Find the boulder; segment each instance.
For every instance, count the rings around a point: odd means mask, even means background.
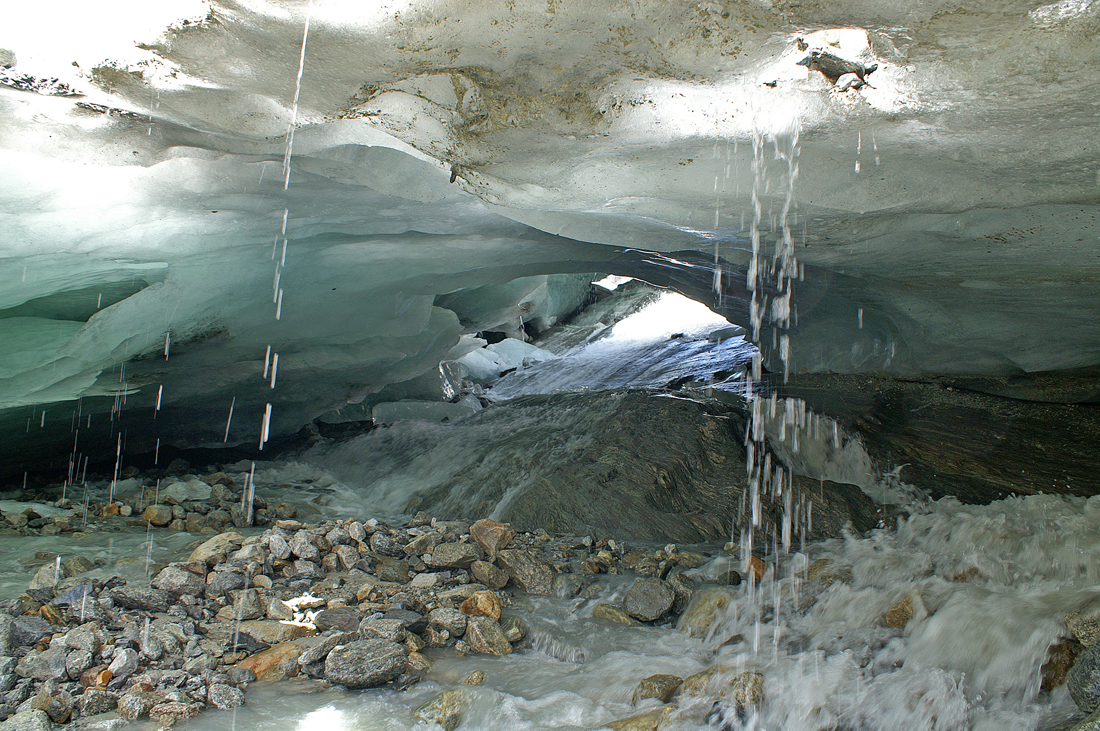
[[[376,638],[398,643],[404,639],[406,632],[404,623],[400,620],[368,617],[359,624],[358,631],[361,638],[366,639]]]
[[[463,638],[475,653],[502,656],[512,652],[512,648],[501,629],[500,625],[494,620],[487,617],[477,616],[470,616],[467,621],[466,631]]]
[[[330,629],[337,629],[343,632],[352,632],[357,630],[364,614],[354,607],[337,607],[323,610],[316,615],[314,623],[318,630],[324,632]]]
[[[160,504],[156,505],[151,505],[145,508],[142,516],[146,521],[155,526],[162,527],[168,525],[172,519],[172,513],[171,508],[167,505]]]
[[[475,561],[470,565],[470,570],[475,580],[493,589],[500,589],[507,585],[509,578],[508,574],[503,571],[495,565],[486,561]]]
[[[94,688],[86,688],[82,694],[76,698],[76,706],[81,716],[89,716],[116,711],[118,706],[119,694],[113,691]]]
[[[45,681],[50,679],[63,681],[68,679],[66,664],[67,657],[62,643],[58,643],[39,653],[32,651],[18,662],[15,671],[17,675],[41,681]]]
[[[167,592],[154,588],[147,584],[136,582],[130,582],[125,585],[111,589],[110,596],[116,605],[129,609],[153,612],[166,612],[169,605],[169,597]]]
[[[509,577],[513,580],[529,594],[550,596],[554,595],[554,579],[557,573],[553,566],[530,550],[505,549],[500,551],[497,556],[497,561]]]
[[[476,561],[482,559],[482,551],[477,545],[469,543],[453,542],[451,543],[441,543],[433,548],[429,559],[426,554],[424,560],[428,565],[438,568],[452,568],[467,569]]]
[[[657,731],[664,727],[677,709],[676,705],[668,705],[605,724],[613,731]]]
[[[227,532],[215,536],[206,541],[193,550],[187,561],[203,561],[208,564],[213,565],[224,561],[230,552],[243,543],[243,536],[235,532]]]
[[[206,587],[206,579],[205,562],[191,562],[183,564],[178,563],[170,564],[160,571],[154,578],[151,584],[154,588],[162,590],[174,596],[186,594],[193,596],[201,596]],[[200,566],[203,567],[197,571],[194,569]]]
[[[471,524],[469,532],[471,537],[484,551],[491,559],[496,556],[499,551],[507,547],[515,536],[516,532],[511,526],[488,519],[483,519]]]
[[[654,577],[639,577],[633,583],[624,596],[623,605],[624,612],[641,621],[655,621],[666,615],[672,606],[675,599],[675,592],[667,583]]]
[[[378,686],[391,680],[405,671],[407,666],[406,649],[397,643],[382,639],[365,639],[335,647],[328,655],[325,661],[324,678],[329,682],[345,686],[352,689]]]

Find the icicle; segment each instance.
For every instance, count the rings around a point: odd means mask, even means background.
[[[164,353],[166,362],[169,358],[171,339],[170,335],[170,331],[167,331],[165,337]]]
[[[223,443],[227,442],[235,404],[235,395],[232,399],[227,421]]]
[[[275,389],[279,358],[279,354],[275,353],[273,356],[272,361],[271,371],[270,388]]]
[[[272,346],[268,345],[265,354],[264,363],[263,378],[267,379],[268,375],[270,362],[271,352],[271,347]]]

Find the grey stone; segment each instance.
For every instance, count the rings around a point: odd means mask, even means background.
[[[1071,696],[1076,704],[1083,712],[1090,714],[1100,709],[1100,644],[1094,644],[1079,655],[1066,677],[1066,683]]]
[[[20,616],[14,618],[11,623],[11,642],[16,647],[34,645],[42,639],[52,635],[56,628],[46,620],[36,616]]]
[[[125,719],[132,720],[146,716],[152,708],[156,706],[163,698],[163,694],[155,692],[128,692],[119,697],[117,704],[117,714]]]
[[[343,632],[353,632],[357,630],[364,614],[353,607],[338,607],[323,610],[316,615],[314,623],[318,630],[322,632],[332,629],[337,629]]]
[[[626,613],[635,618],[642,621],[654,621],[666,615],[672,606],[675,599],[675,591],[665,582],[653,577],[638,577],[624,595],[623,608]]]
[[[427,626],[428,622],[427,618],[420,614],[411,610],[395,607],[390,609],[385,613],[384,618],[387,619],[399,620],[409,632],[418,633],[422,631]]]
[[[151,583],[152,587],[169,593],[175,596],[186,594],[197,596],[202,594],[206,586],[205,571],[200,575],[177,564],[170,564],[158,573]]]
[[[407,664],[406,649],[400,645],[390,641],[381,639],[364,639],[334,648],[326,658],[324,676],[327,681],[353,688],[373,687],[392,680],[405,671]]]
[[[390,557],[405,557],[404,546],[397,541],[394,537],[382,531],[377,531],[370,538],[369,544],[371,549],[375,552]]]
[[[266,614],[264,604],[258,592],[254,589],[247,589],[238,592],[233,604],[233,614],[235,619],[244,620],[249,620],[263,618]]]
[[[304,578],[316,578],[324,575],[324,572],[318,564],[312,561],[304,559],[300,559],[293,562],[293,572],[295,577]]]
[[[51,731],[53,726],[46,712],[38,709],[28,709],[20,712],[9,718],[0,725],[0,731]]]
[[[310,541],[311,536],[306,530],[298,530],[292,537],[289,542],[289,546],[292,553],[300,559],[311,561],[317,560],[320,555],[319,549]]]
[[[500,551],[497,556],[497,561],[505,572],[520,586],[529,594],[550,596],[554,595],[553,581],[557,573],[553,566],[530,550],[522,549],[506,549]]]
[[[117,651],[108,668],[112,674],[114,679],[125,678],[134,673],[138,669],[139,657],[138,652],[132,648],[126,648]]]
[[[256,680],[256,676],[254,672],[249,669],[232,666],[225,669],[225,673],[231,683],[235,685],[247,684]]]
[[[340,632],[325,638],[320,642],[306,648],[298,657],[298,664],[304,666],[323,662],[334,647],[359,640],[358,632]]]
[[[16,673],[17,661],[16,657],[4,656],[0,658],[0,693],[5,693],[12,690],[19,678]]]
[[[291,555],[291,549],[289,544],[285,538],[277,533],[270,533],[266,538],[267,546],[273,558],[281,560],[285,560]]]
[[[92,716],[117,710],[119,695],[115,691],[89,688],[76,698],[76,706],[81,716]]]
[[[365,639],[378,638],[388,640],[395,643],[401,642],[404,638],[406,633],[404,624],[401,620],[366,618],[359,624],[358,631],[361,638]]]
[[[410,579],[409,568],[408,564],[405,560],[397,559],[385,556],[378,556],[379,563],[376,568],[376,574],[380,580],[401,583],[408,583]]]
[[[504,635],[498,622],[488,617],[474,616],[468,618],[466,630],[463,638],[474,652],[499,656],[505,655],[512,652],[512,647]]]
[[[9,656],[13,654],[13,650],[16,645],[13,640],[13,616],[6,614],[0,614],[0,656]]]
[[[509,580],[508,574],[493,564],[486,561],[475,561],[470,565],[470,570],[476,581],[480,582],[493,589],[500,589],[504,587]]]
[[[669,703],[676,692],[683,684],[683,678],[669,674],[655,674],[640,681],[633,694],[632,703],[636,706],[640,700],[652,698],[658,699],[663,703]]]
[[[211,599],[223,596],[229,591],[244,588],[246,581],[246,577],[242,572],[231,570],[215,570],[207,575],[204,591],[206,597]]]
[[[78,627],[71,630],[66,634],[64,642],[66,647],[76,650],[83,650],[93,654],[99,651],[101,644],[95,632],[89,627]]]
[[[110,591],[110,596],[116,605],[129,609],[144,611],[166,612],[168,608],[168,594],[162,590],[156,589],[146,584],[131,582],[124,586],[115,588]]]
[[[510,643],[514,643],[522,641],[527,636],[528,628],[524,621],[515,616],[509,616],[501,618],[500,623],[501,629],[505,637]]]
[[[52,646],[40,653],[33,651],[17,663],[16,672],[19,676],[32,678],[41,681],[52,679],[57,680],[68,680],[65,649],[59,642],[56,646]]]
[[[226,710],[238,707],[244,704],[245,700],[244,693],[239,689],[227,684],[217,683],[209,686],[206,699],[208,704],[222,710]]]
[[[68,575],[63,565],[59,566],[53,563],[49,563],[39,568],[33,576],[27,590],[48,589],[52,589],[62,578],[66,578]]]
[[[412,715],[430,724],[437,724],[447,731],[454,731],[463,721],[470,705],[469,693],[459,689],[451,689],[437,695],[417,708]]]
[[[464,613],[457,609],[444,607],[432,610],[427,617],[430,625],[447,631],[451,637],[460,637],[466,632],[467,617]]]
[[[438,532],[432,531],[415,537],[406,544],[403,549],[406,554],[412,556],[420,556],[431,551],[435,547],[442,542],[443,538]]]
[[[345,570],[349,570],[353,568],[359,567],[363,564],[363,560],[357,549],[349,545],[336,545],[333,551],[341,567]]]
[[[451,543],[441,543],[433,548],[429,558],[426,554],[423,561],[431,566],[438,568],[454,568],[467,569],[476,561],[481,560],[483,554],[479,546],[472,543],[453,542]]]
[[[73,680],[79,680],[82,673],[92,667],[94,663],[94,655],[89,651],[77,649],[69,652],[66,656],[66,672],[69,678]]]

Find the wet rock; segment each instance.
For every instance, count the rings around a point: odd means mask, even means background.
[[[205,562],[190,562],[170,564],[158,573],[151,583],[154,588],[167,592],[175,596],[186,594],[197,596],[203,593],[206,583]]]
[[[438,724],[446,731],[453,731],[462,723],[470,704],[469,694],[458,689],[451,689],[437,695],[416,709],[412,715],[428,723]]]
[[[209,705],[222,710],[226,710],[238,707],[244,704],[245,700],[244,693],[239,689],[227,684],[221,683],[211,684],[208,688],[206,701]]]
[[[596,618],[630,626],[635,626],[640,624],[637,620],[627,614],[622,610],[617,607],[604,603],[599,603],[593,609],[593,617]]]
[[[505,618],[500,621],[501,629],[506,639],[513,644],[521,641],[526,637],[528,630],[527,625],[520,619],[514,616]]]
[[[1090,714],[1100,708],[1100,644],[1095,644],[1079,655],[1073,666],[1066,675],[1066,683],[1070,694],[1077,706],[1083,711]]]
[[[693,637],[702,638],[706,637],[717,619],[722,615],[729,604],[736,595],[735,590],[724,587],[709,587],[696,592],[677,623],[677,629],[688,634]]]
[[[475,653],[502,656],[512,652],[512,648],[500,627],[496,621],[487,617],[472,616],[467,619],[466,631],[462,637]]]
[[[1085,649],[1081,643],[1074,639],[1063,639],[1056,643],[1049,649],[1047,658],[1041,668],[1041,690],[1049,691],[1064,684],[1069,671],[1073,666],[1078,655]]]
[[[81,695],[76,698],[76,707],[81,716],[90,716],[115,711],[118,706],[119,694],[113,691],[88,687]]]
[[[684,682],[681,677],[669,674],[655,674],[640,681],[633,694],[632,703],[636,706],[642,699],[657,698],[663,703],[668,703],[679,689]]]
[[[429,560],[428,555],[424,557],[425,563],[436,568],[452,568],[467,569],[476,561],[482,559],[482,552],[478,546],[470,543],[453,542],[451,543],[442,543],[433,548]]]
[[[344,645],[360,639],[358,632],[340,632],[324,638],[319,642],[308,647],[298,657],[299,664],[303,666],[323,662],[331,650],[338,645]]]
[[[1088,605],[1067,615],[1065,619],[1066,626],[1074,638],[1086,648],[1095,644],[1100,636],[1100,600],[1095,600]]]
[[[434,627],[445,630],[453,637],[460,637],[465,633],[467,624],[467,615],[461,611],[456,609],[443,607],[436,609],[430,612],[428,616],[429,624]]]
[[[475,522],[470,527],[469,532],[471,537],[484,551],[492,560],[499,551],[507,547],[517,534],[511,526],[488,519],[484,519]]]
[[[764,700],[764,675],[752,671],[738,674],[730,684],[730,695],[740,708],[747,708],[761,704]]]
[[[387,611],[383,618],[388,619],[401,621],[406,630],[410,632],[417,633],[421,632],[428,624],[428,619],[417,612],[411,610],[398,608],[395,607]]]
[[[162,504],[147,506],[142,515],[143,519],[155,526],[162,527],[168,525],[172,519],[172,511],[170,506]]]
[[[886,613],[884,617],[884,623],[889,627],[894,628],[903,629],[914,616],[913,600],[911,596],[907,596],[890,608]]]
[[[146,716],[150,710],[163,700],[163,693],[148,691],[137,691],[131,690],[118,697],[117,712],[123,719],[134,720]]]
[[[299,669],[298,658],[304,649],[301,643],[292,641],[282,643],[240,661],[237,665],[238,669],[253,673],[258,680],[271,681],[282,680],[297,674]]]
[[[509,579],[509,575],[493,564],[486,561],[478,561],[471,563],[470,570],[475,580],[493,589],[500,589],[507,585]]]
[[[668,705],[663,707],[654,709],[606,724],[613,731],[656,731],[666,726],[673,714],[678,708],[674,705]]]
[[[675,593],[667,583],[659,579],[651,577],[641,577],[635,580],[624,596],[623,605],[625,612],[636,619],[643,621],[654,621],[666,615],[671,608],[675,598]]]
[[[530,550],[510,549],[505,549],[498,552],[497,561],[501,567],[509,576],[513,580],[529,594],[550,596],[554,595],[553,581],[557,573],[553,566]]]
[[[329,682],[353,688],[373,687],[392,680],[405,671],[407,664],[406,649],[391,641],[380,639],[364,639],[334,648],[325,659],[324,677]]]
[[[0,693],[5,693],[11,690],[15,686],[19,679],[16,673],[17,659],[14,657],[5,656],[0,658]]]
[[[462,679],[458,684],[470,686],[477,686],[482,684],[486,678],[484,671],[480,670],[475,670]]]
[[[163,724],[173,725],[176,720],[194,718],[200,715],[202,708],[201,704],[178,701],[167,701],[158,704],[149,710],[149,717]]]
[[[314,623],[318,630],[322,632],[332,629],[336,629],[345,632],[353,632],[357,630],[362,619],[362,612],[352,607],[338,607],[323,610],[316,615]]]
[[[469,616],[481,616],[488,617],[494,620],[499,620],[503,609],[503,601],[495,592],[484,590],[474,593],[461,604],[460,611]]]
[[[28,586],[28,591],[32,591],[46,589],[51,589],[56,586],[60,579],[68,577],[64,568],[51,563],[43,566],[38,569],[32,578]],[[48,598],[52,599],[52,592]]]
[[[133,582],[110,590],[110,596],[116,605],[129,609],[153,612],[166,612],[168,608],[168,594],[161,590],[153,588],[146,584]]]
[[[53,726],[46,712],[38,709],[29,709],[17,713],[9,718],[0,725],[0,730],[5,731],[51,731]]]

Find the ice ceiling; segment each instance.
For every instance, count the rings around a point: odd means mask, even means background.
[[[155,433],[195,444],[222,444],[229,407],[235,408],[233,441],[255,440],[272,402],[271,433],[288,433],[319,415],[360,405],[385,388],[416,391],[464,332],[544,327],[579,304],[595,272],[633,275],[675,286],[744,324],[749,316],[743,278],[757,228],[766,254],[789,232],[803,275],[793,288],[790,366],[797,371],[1011,374],[1100,364],[1100,1],[805,0],[721,2],[544,0],[167,2],[42,0],[5,7],[0,45],[0,414],[10,424],[62,422],[66,436],[83,413],[75,398],[143,398],[149,415],[172,414]],[[798,63],[816,50],[874,70],[860,89]],[[717,256],[726,288],[720,298],[710,289]],[[774,362],[773,332],[765,321],[761,345]]]

